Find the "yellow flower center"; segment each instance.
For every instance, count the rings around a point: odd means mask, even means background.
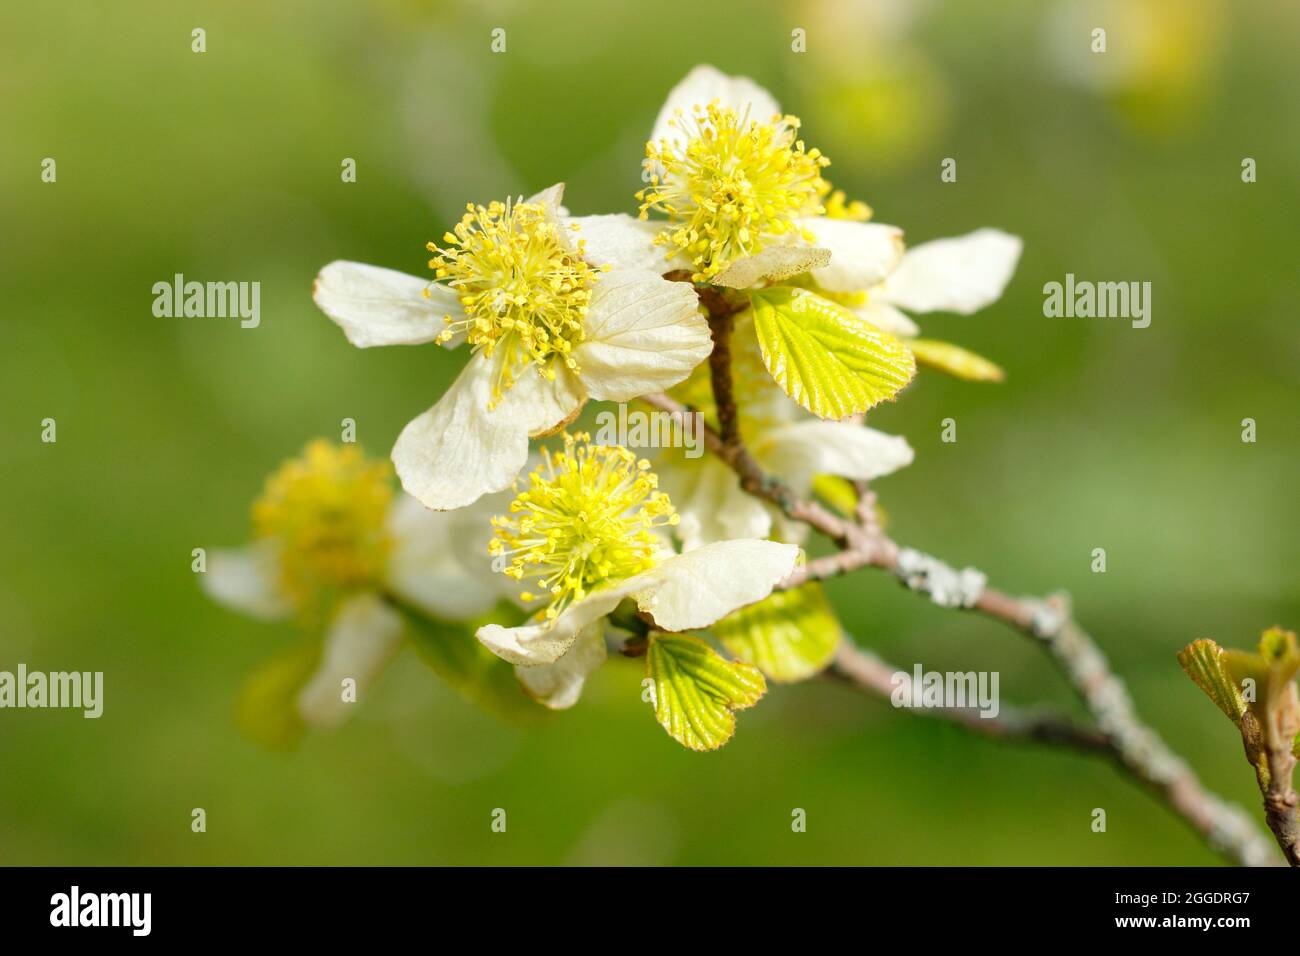
[[[308,616],[326,606],[339,592],[370,586],[380,582],[391,545],[385,521],[393,495],[389,462],[367,460],[357,447],[315,440],[306,447],[302,457],[288,461],[267,479],[262,496],[253,504],[252,517],[255,535],[276,540],[281,548],[281,585],[300,612]]]
[[[655,566],[662,543],[653,529],[679,522],[667,494],[657,491],[658,479],[649,469],[649,463],[621,446],[591,445],[589,434],[564,435],[564,450],[553,454],[543,449],[543,463],[529,474],[527,489],[520,491],[510,505],[508,515],[492,518],[494,536],[487,547],[497,566],[506,561],[503,572],[517,580],[529,579],[552,598],[544,617],[553,620],[572,600],[578,600],[603,583],[625,579]],[[526,601],[537,600],[540,595],[525,590],[520,596]]]
[[[795,116],[773,117],[770,122],[758,122],[716,102],[696,107],[690,115],[679,114],[669,122],[686,137],[684,143],[667,140],[646,143],[647,164],[662,166],[663,175],[652,176],[650,186],[637,193],[643,220],[652,209],[666,213],[675,223],[655,240],[688,257],[697,270],[693,280],[706,282],[736,259],[762,251],[764,238],[787,236],[796,231],[795,219],[824,212],[821,202],[830,188],[820,172],[830,161],[815,148],[809,151],[797,136],[799,121]]]
[[[475,350],[490,359],[498,348],[504,352],[493,394],[494,405],[513,384],[521,367],[531,362],[547,380],[557,376],[551,361],[560,360],[571,370],[578,371],[571,351],[584,340],[584,324],[594,284],[600,271],[583,261],[584,242],[570,246],[541,204],[508,201],[468,207],[460,222],[443,236],[444,247],[430,241],[428,249],[436,255],[428,262],[437,280],[455,291],[464,310],[465,318],[444,317],[447,326],[438,338],[442,343],[463,332]]]

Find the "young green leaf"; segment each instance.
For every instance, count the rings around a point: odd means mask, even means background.
[[[788,395],[811,413],[825,419],[841,419],[864,411],[885,400],[892,399],[915,375],[915,357],[901,341],[865,322],[849,309],[803,288],[773,287],[749,292],[755,326],[767,370]]]
[[[1275,627],[1263,633],[1256,653],[1238,650],[1225,650],[1222,655],[1223,669],[1235,687],[1244,687],[1246,681],[1252,681],[1254,694],[1246,703],[1267,735],[1286,732],[1288,740],[1295,737],[1298,728],[1287,730],[1293,722],[1300,721],[1300,705],[1293,681],[1300,666],[1300,651],[1295,634]]]
[[[1223,660],[1224,650],[1211,639],[1199,639],[1190,644],[1177,654],[1179,662],[1188,675],[1206,694],[1224,714],[1235,723],[1239,723],[1246,707],[1238,687],[1225,670]]]
[[[646,653],[647,673],[653,683],[656,719],[675,740],[692,750],[706,751],[720,748],[735,732],[735,711],[754,705],[767,690],[762,674],[752,664],[726,661],[699,638],[687,635],[657,633],[652,636]]]
[[[287,751],[296,746],[306,732],[306,725],[298,711],[298,695],[319,666],[323,642],[317,637],[304,641],[272,657],[246,678],[235,703],[235,722],[242,732],[255,741],[272,750]]]
[[[1006,377],[1003,369],[988,359],[945,340],[917,339],[907,340],[906,344],[921,365],[934,368],[966,381],[987,382],[1002,382]]]
[[[819,584],[811,582],[798,588],[775,592],[763,601],[740,609],[714,625],[713,630],[726,649],[741,660],[754,664],[769,678],[778,682],[791,682],[805,679],[824,669],[833,657],[841,635],[840,626]]]

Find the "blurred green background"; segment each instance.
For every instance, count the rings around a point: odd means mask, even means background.
[[[0,290],[0,668],[104,670],[106,711],[97,722],[68,711],[0,711],[0,862],[11,864],[642,863],[707,864],[1204,864],[1218,860],[1176,818],[1100,760],[979,740],[821,681],[774,689],[719,754],[689,754],[666,736],[638,699],[639,665],[615,659],[594,678],[579,706],[536,728],[507,727],[465,705],[407,652],[349,724],[279,757],[237,734],[230,709],[243,676],[298,634],[237,616],[205,600],[190,569],[190,550],[246,541],[249,503],[278,462],[353,416],[365,449],[383,455],[404,423],[433,402],[463,359],[432,348],[357,350],[311,305],[310,281],[324,262],[343,257],[421,273],[426,240],[440,235],[464,205],[564,182],[575,214],[634,209],[642,144],[665,92],[697,61],[758,78],[832,159],[831,178],[917,242],[994,225],[1025,237],[1024,258],[1002,302],[973,317],[922,317],[925,333],[972,347],[1007,367],[1004,386],[973,386],[928,373],[870,423],[909,437],[917,463],[878,486],[899,540],[979,568],[1015,594],[1066,588],[1150,721],[1214,788],[1262,815],[1234,730],[1180,672],[1173,653],[1196,636],[1247,646],[1270,624],[1300,625],[1296,476],[1299,460],[1296,214],[1300,201],[1300,10],[1293,2],[903,3],[658,3],[152,2],[6,5],[0,16]],[[1025,639],[978,618],[941,611],[868,572],[831,586],[849,630],[903,668],[1001,670],[1003,701],[1079,708],[1045,657]],[[191,278],[262,282],[262,327],[243,331],[234,320],[154,318],[151,285],[178,272]],[[1042,285],[1070,272],[1082,278],[1153,282],[1153,324],[1042,317]],[[1092,26],[1109,29],[1106,58],[1087,53]],[[941,158],[958,159],[958,183],[940,183]],[[1092,548],[1107,548],[1109,572],[1089,573]],[[939,442],[940,420],[958,419],[958,443]],[[490,833],[492,808],[508,809],[508,833]],[[1108,833],[1090,832],[1092,807],[1108,810]],[[191,808],[207,809],[208,833],[190,832]],[[40,443],[44,417],[58,420],[58,444]],[[1242,157],[1258,160],[1258,183],[1240,181]],[[58,183],[40,182],[42,158],[57,159]],[[1257,419],[1259,442],[1241,443],[1242,418]],[[340,183],[342,158],[357,160],[358,182]],[[791,833],[791,808],[807,810],[807,833]],[[207,53],[190,52],[192,28],[207,30]],[[506,29],[507,52],[489,52],[492,28]],[[807,31],[807,53],[790,52],[792,29]]]

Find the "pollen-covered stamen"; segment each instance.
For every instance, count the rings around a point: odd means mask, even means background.
[[[862,222],[869,221],[873,215],[873,211],[870,206],[859,200],[848,200],[844,190],[834,190],[825,201],[825,214],[827,218]]]
[[[355,445],[336,446],[322,439],[309,443],[302,457],[289,461],[267,479],[262,496],[252,505],[253,530],[258,537],[275,539],[280,547],[281,586],[300,613],[310,615],[339,592],[371,586],[381,579],[391,546],[386,520],[393,495],[389,462],[368,460]]]
[[[695,281],[707,281],[738,258],[762,251],[764,240],[796,233],[795,219],[823,213],[822,200],[831,188],[820,173],[830,162],[817,148],[807,150],[797,135],[799,120],[792,116],[777,116],[763,123],[716,102],[696,107],[689,115],[679,111],[669,123],[684,136],[684,143],[666,139],[646,144],[647,166],[663,168],[651,178],[651,185],[637,193],[642,220],[652,209],[666,213],[676,223],[656,238],[658,243],[670,246],[670,254],[684,253],[696,267]],[[812,235],[798,234],[812,242]]]
[[[571,601],[579,600],[599,585],[625,579],[654,567],[662,544],[654,529],[679,522],[667,494],[657,491],[658,480],[647,462],[621,446],[591,445],[589,434],[564,435],[564,450],[553,454],[543,449],[543,463],[529,474],[527,488],[519,490],[506,515],[492,518],[494,536],[487,547],[491,556],[508,560],[503,572],[517,580],[533,582],[543,593],[521,592],[526,602],[550,595],[550,603],[544,613],[548,620],[557,616]]]
[[[584,321],[599,270],[583,260],[584,242],[569,244],[541,204],[508,201],[469,206],[461,220],[443,237],[444,247],[430,241],[426,247],[436,255],[429,262],[437,280],[455,291],[465,312],[464,319],[445,318],[447,326],[438,338],[442,343],[463,332],[474,349],[489,358],[499,349],[503,350],[499,374],[492,393],[495,404],[513,384],[523,366],[533,362],[544,377],[555,379],[553,360],[561,361],[571,370],[578,371],[572,351],[584,339]]]

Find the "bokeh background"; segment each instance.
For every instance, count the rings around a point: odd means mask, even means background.
[[[927,373],[870,423],[909,437],[917,463],[877,485],[897,536],[1025,594],[1065,587],[1151,722],[1214,788],[1258,812],[1258,797],[1234,731],[1181,673],[1173,654],[1196,636],[1248,646],[1268,624],[1299,625],[1297,214],[1300,191],[1300,7],[1283,0],[1056,2],[534,3],[148,2],[5,5],[0,15],[0,668],[104,670],[106,711],[97,722],[68,711],[0,711],[0,862],[11,864],[642,863],[703,864],[1206,864],[1218,859],[1152,799],[1099,760],[984,741],[821,681],[774,689],[719,754],[689,754],[667,737],[638,699],[639,665],[616,659],[596,676],[578,707],[538,726],[512,727],[473,710],[407,652],[349,724],[284,756],[263,751],[235,731],[231,704],[245,674],[299,638],[292,627],[251,622],[207,602],[190,570],[190,549],[244,542],[250,504],[267,472],[309,440],[355,417],[366,450],[383,455],[404,422],[433,402],[463,358],[431,348],[356,351],[310,303],[311,280],[322,263],[344,257],[420,273],[426,240],[441,234],[463,205],[564,182],[575,214],[633,209],[643,140],[666,90],[699,61],[758,78],[833,159],[832,179],[918,242],[992,224],[1025,237],[1024,259],[1003,300],[977,316],[924,318],[925,333],[966,344],[1006,366],[1006,384],[979,387]],[[859,642],[907,668],[1000,670],[1004,701],[1079,707],[1037,647],[989,622],[933,608],[879,576],[860,574],[830,588]],[[1065,276],[1153,282],[1153,325],[1139,332],[1121,321],[1043,318],[1041,286]],[[262,282],[262,327],[243,331],[234,320],[154,318],[151,285],[179,271],[191,278]],[[1094,25],[1108,29],[1108,54],[1088,52]],[[940,183],[940,160],[958,158],[958,183]],[[1108,573],[1089,573],[1092,548],[1108,549]],[[958,419],[958,443],[939,442],[940,420]],[[489,832],[493,807],[508,809],[508,833]],[[40,182],[42,158],[57,158],[58,183]],[[58,420],[58,444],[40,443],[44,417]],[[1258,183],[1240,181],[1242,157],[1258,160]],[[1092,807],[1108,810],[1108,832],[1090,832]],[[207,809],[208,832],[191,833],[191,808]],[[808,832],[791,833],[791,808],[807,809]],[[358,182],[340,183],[342,158],[356,158]],[[1258,443],[1241,443],[1242,418],[1257,419]],[[190,52],[192,28],[207,30],[207,53]],[[494,27],[506,29],[507,52],[489,51]],[[807,53],[791,52],[792,29],[807,31]]]

